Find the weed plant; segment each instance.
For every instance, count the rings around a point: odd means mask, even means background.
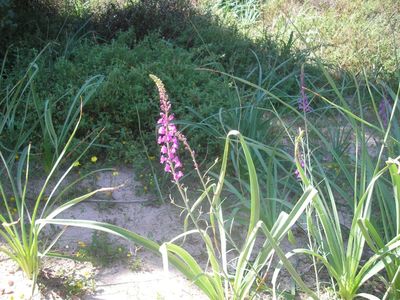
[[[109,235],[103,232],[94,232],[92,235],[91,243],[87,244],[81,241],[77,242],[79,247],[75,255],[77,259],[92,262],[96,266],[104,267],[108,267],[116,263],[128,263],[131,256],[131,254],[125,246],[114,242],[110,239]]]

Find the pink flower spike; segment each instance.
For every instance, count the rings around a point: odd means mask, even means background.
[[[183,174],[182,171],[179,171],[175,174],[174,179],[176,181],[178,181],[182,176],[183,178]]]
[[[164,170],[169,173],[173,173],[173,179],[177,182],[183,175],[182,171],[171,172],[176,170],[178,168],[182,168],[182,164],[177,155],[179,151],[179,142],[177,137],[180,134],[177,130],[177,126],[172,122],[175,118],[174,114],[170,112],[171,104],[169,100],[163,84],[161,80],[157,77],[153,75],[150,75],[151,79],[156,83],[158,89],[160,100],[160,118],[156,121],[159,125],[157,143],[161,146],[160,153],[161,151],[160,162],[162,164],[164,164]]]
[[[159,128],[158,133],[164,135],[166,132],[165,126],[164,128],[163,126]]]
[[[175,162],[175,168],[179,168],[182,167],[182,164],[179,160]]]

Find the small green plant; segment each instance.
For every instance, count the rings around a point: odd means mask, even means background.
[[[52,294],[57,294],[63,299],[72,299],[86,295],[95,292],[95,280],[93,271],[70,268],[67,269],[62,266],[55,271],[53,268],[47,268],[40,272],[38,280],[42,295],[47,295],[49,290]]]
[[[126,262],[130,260],[131,254],[125,246],[112,241],[107,233],[101,232],[93,232],[91,243],[87,244],[81,241],[78,241],[78,250],[75,254],[76,258],[90,261],[95,265],[106,267],[116,263],[117,262]]]
[[[94,278],[88,278],[82,275],[81,276],[77,276],[74,274],[71,275],[64,279],[65,293],[67,297],[73,297],[82,296],[91,292],[94,292],[95,288],[95,285]]]
[[[365,239],[368,245],[376,255],[387,249],[397,240],[400,235],[400,166],[399,157],[394,159],[389,156],[399,154],[399,138],[398,109],[399,94],[394,96],[395,102],[390,103],[384,94],[378,108],[375,104],[374,98],[371,93],[371,100],[379,122],[382,127],[388,157],[385,169],[390,173],[390,184],[385,180],[381,180],[377,182],[375,195],[379,205],[382,218],[379,222],[362,218],[358,220],[358,224]],[[383,259],[387,277],[382,278],[385,285],[386,289],[383,299],[396,299],[400,297],[400,279],[399,275],[400,259],[398,252],[394,252]],[[392,97],[394,93],[390,90]]]
[[[39,219],[52,219],[65,210],[99,192],[112,190],[109,188],[102,188],[74,198],[63,203],[60,203],[62,199],[71,188],[85,176],[61,189],[60,186],[63,180],[73,168],[75,164],[71,164],[58,180],[55,185],[47,195],[50,180],[54,177],[54,176],[66,154],[73,138],[77,130],[82,114],[81,110],[77,123],[65,145],[45,180],[36,197],[31,204],[32,195],[28,188],[30,176],[30,152],[31,146],[26,147],[22,153],[19,160],[16,172],[10,168],[2,152],[0,152],[0,157],[3,167],[1,170],[0,191],[2,207],[0,211],[0,218],[1,224],[0,231],[0,235],[5,241],[5,246],[1,246],[0,250],[17,263],[29,279],[36,280],[40,266],[40,259],[49,252],[54,244],[64,231],[61,231],[50,244],[45,246],[40,244],[40,234],[44,226],[35,223]],[[78,156],[77,160],[86,152],[87,148]],[[5,179],[9,179],[7,183]],[[10,191],[12,196],[9,196]]]
[[[140,257],[135,256],[130,263],[129,268],[132,272],[137,272],[142,270],[143,266],[143,262],[140,258]]]

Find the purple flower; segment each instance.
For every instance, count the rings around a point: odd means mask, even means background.
[[[313,111],[312,107],[310,106],[308,98],[305,92],[304,75],[304,69],[303,65],[301,69],[300,80],[301,86],[300,90],[300,94],[301,96],[298,100],[298,106],[299,110],[303,111],[304,113],[308,113]]]
[[[391,110],[392,109],[390,103],[388,99],[384,96],[381,101],[379,105],[378,113],[384,127],[385,128],[387,128],[389,118]]]
[[[161,80],[157,77],[153,75],[150,75],[151,79],[154,81],[157,86],[159,92],[160,102],[160,117],[157,122],[160,126],[158,130],[158,134],[157,143],[161,146],[160,151],[161,152],[160,163],[164,165],[164,171],[172,174],[174,181],[178,182],[183,175],[183,172],[179,169],[182,168],[182,164],[178,156],[179,142],[177,136],[178,136],[178,132],[175,124],[171,123],[174,119],[174,115],[170,113],[171,107],[165,88]]]

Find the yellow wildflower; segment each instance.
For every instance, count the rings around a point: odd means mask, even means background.
[[[98,159],[96,156],[92,156],[91,158],[91,162],[94,163],[96,163]]]
[[[81,165],[79,161],[75,161],[73,164],[74,167],[79,167]]]

